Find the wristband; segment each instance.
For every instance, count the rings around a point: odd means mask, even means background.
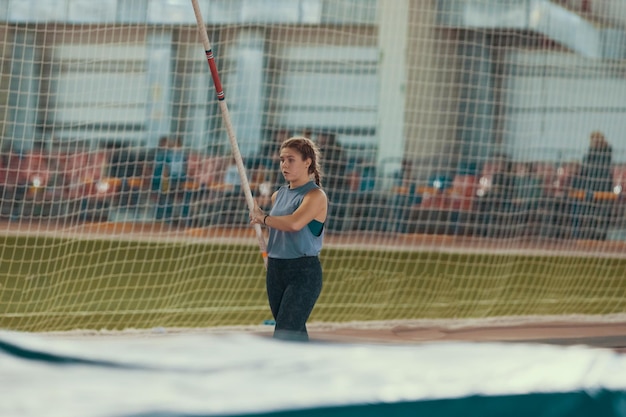
[[[263,224],[267,226],[266,221],[267,217],[269,217],[269,214],[266,214],[263,219]]]

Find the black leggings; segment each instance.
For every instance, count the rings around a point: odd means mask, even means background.
[[[308,337],[306,323],[321,292],[322,286],[322,268],[318,257],[304,257],[293,259],[282,259],[268,258],[268,265],[266,277],[266,286],[270,308],[276,323],[274,333],[275,338],[290,340],[307,341]]]

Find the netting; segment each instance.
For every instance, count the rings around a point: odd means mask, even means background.
[[[252,194],[261,207],[269,209],[271,193],[283,183],[277,160],[278,143],[291,135],[305,135],[318,142],[323,153],[324,187],[331,201],[322,262],[326,286],[310,320],[326,322],[553,315],[610,315],[625,312],[624,203],[621,189],[626,178],[626,100],[626,38],[623,8],[618,2],[515,1],[319,0],[200,1]],[[196,327],[257,324],[271,318],[265,295],[263,263],[248,218],[247,208],[190,1],[9,0],[0,6],[2,154],[0,160],[0,327],[29,330],[150,328],[156,326]]]

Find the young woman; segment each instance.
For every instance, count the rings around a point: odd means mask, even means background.
[[[280,148],[280,166],[282,174],[287,182],[272,195],[272,207],[268,215],[257,206],[251,216],[251,223],[264,224],[269,230],[269,238],[267,247],[268,259],[266,285],[269,303],[275,322],[274,338],[303,341],[308,340],[306,323],[320,294],[322,286],[322,270],[319,257],[322,247],[328,204],[326,193],[321,189],[319,159],[319,150],[310,139],[302,137],[293,137],[283,142]]]

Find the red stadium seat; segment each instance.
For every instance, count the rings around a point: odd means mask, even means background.
[[[615,165],[613,168],[613,183],[614,188],[613,192],[619,195],[623,195],[626,184],[626,165]]]
[[[71,178],[71,182],[78,190],[82,190],[82,197],[101,199],[111,198],[119,192],[120,182],[119,178],[114,178],[106,176],[109,161],[107,151],[99,150],[94,152],[82,152],[68,155],[67,163],[65,171],[67,175]]]
[[[452,186],[449,190],[448,197],[450,200],[450,207],[454,210],[468,211],[472,209],[475,195],[478,188],[478,180],[475,175],[457,174],[453,180]]]
[[[26,153],[19,164],[19,170],[21,175],[25,176],[29,185],[29,193],[44,192],[52,176],[52,171],[49,164],[48,155],[41,151],[35,150]]]
[[[112,202],[119,198],[121,187],[121,179],[107,176],[109,160],[109,155],[106,150],[98,150],[93,152],[85,151],[64,154],[60,159],[62,163],[62,169],[65,185],[65,197],[72,205],[71,211],[83,218],[96,218],[104,221],[107,217],[108,209]]]

